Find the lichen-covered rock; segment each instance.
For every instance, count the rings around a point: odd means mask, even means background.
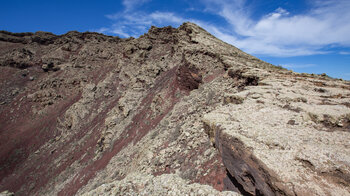
[[[6,190],[7,191],[4,191],[0,192],[0,196],[14,196],[14,193],[12,192],[10,192]]]
[[[132,194],[144,193],[185,194],[236,194],[232,192],[217,192],[225,190],[239,192],[245,195],[278,195],[333,194],[348,195],[349,169],[349,116],[349,82],[316,75],[298,74],[269,64],[241,51],[235,47],[221,41],[193,23],[185,23],[176,29],[171,27],[158,28],[152,27],[143,37],[123,39],[91,32],[81,33],[73,31],[59,36],[48,33],[12,33],[0,31],[0,191],[8,190],[18,195],[79,195],[96,191],[108,191],[104,187]]]
[[[207,185],[202,185],[195,183],[191,184],[188,180],[185,180],[175,174],[165,174],[158,176],[154,177],[156,176],[137,174],[131,173],[126,177],[122,180],[113,182],[107,184],[103,184],[95,189],[87,193],[83,194],[83,196],[121,195],[170,195],[168,196],[186,195],[201,196],[199,195],[232,196],[237,196],[240,194],[228,191],[224,192],[220,192]]]
[[[328,100],[328,104],[323,103],[324,97],[339,93],[350,94],[350,89],[342,89],[343,82],[325,81],[326,86],[332,84],[329,92],[308,90],[315,88],[313,81],[305,81],[299,77],[280,76],[282,81],[274,77],[261,81],[268,85],[252,87],[236,94],[246,97],[244,103],[237,105],[230,104],[217,108],[203,117],[205,129],[220,152],[224,163],[230,174],[242,187],[241,193],[272,195],[279,193],[289,195],[350,195],[350,152],[349,148],[350,134],[350,127],[339,126],[339,123],[346,124],[350,111],[348,107],[338,103],[346,103],[350,98]]]

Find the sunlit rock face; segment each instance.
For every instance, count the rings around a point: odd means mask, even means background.
[[[59,36],[47,32],[27,33],[0,32],[0,194],[33,195],[83,195],[138,194],[175,195],[180,194],[209,195],[350,195],[350,83],[325,76],[300,74],[276,67],[247,54],[232,46],[217,39],[195,24],[185,23],[177,29],[170,27],[159,28],[151,27],[149,32],[138,38],[121,39],[96,33],[69,32]]]

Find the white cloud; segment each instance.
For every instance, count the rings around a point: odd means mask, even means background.
[[[249,53],[258,54],[263,54],[273,56],[293,56],[319,54],[328,53],[324,48],[330,45],[345,46],[350,46],[350,13],[350,1],[346,0],[334,1],[336,0],[315,1],[313,6],[308,13],[296,15],[292,15],[286,10],[282,8],[278,8],[273,12],[264,16],[257,20],[253,20],[251,16],[249,7],[245,5],[245,0],[235,0],[231,1],[223,0],[207,0],[206,2],[208,7],[217,6],[218,10],[209,10],[225,19],[229,25],[230,30],[235,33],[230,33],[221,31],[213,33],[221,39],[242,49]]]
[[[124,37],[130,37],[130,35],[129,34],[125,32],[126,31],[122,29],[124,28],[112,28],[111,31],[112,33],[120,35]]]
[[[305,68],[314,67],[318,65],[312,64],[284,64],[280,66],[291,69],[296,69]]]
[[[158,11],[149,15],[149,18],[156,22],[160,23],[164,22],[168,22],[172,23],[179,24],[185,21],[184,20],[184,19],[180,17],[175,15],[174,13],[168,12],[158,12]]]
[[[350,52],[345,51],[341,51],[340,53],[339,51],[339,54],[344,55],[350,55]]]
[[[129,36],[137,37],[142,34],[146,32],[149,27],[153,25],[162,26],[168,26],[170,25],[177,26],[181,24],[187,20],[175,14],[176,13],[168,12],[161,12],[157,11],[149,14],[139,11],[135,11],[131,12],[125,11],[126,12],[110,15],[106,15],[107,18],[114,20],[114,24],[110,27],[100,28],[99,32],[115,34],[124,37],[131,37]]]
[[[96,30],[92,30],[97,32],[100,33],[104,33],[108,31],[110,29],[103,27],[101,28]]]
[[[126,10],[129,11],[133,10],[134,9],[139,6],[140,6],[145,3],[151,1],[149,0],[123,0],[122,3],[125,7]]]
[[[205,13],[209,12],[223,18],[227,23],[227,25],[210,24],[204,21],[193,18],[187,18],[172,12],[153,11],[148,13],[135,8],[151,0],[124,0],[122,4],[126,7],[124,11],[116,14],[105,16],[115,22],[112,26],[103,28],[101,32],[117,34],[123,37],[134,36],[136,37],[146,32],[151,25],[162,26],[177,26],[186,21],[194,22],[224,41],[233,45],[249,53],[271,56],[294,56],[320,54],[329,53],[328,46],[335,46],[350,47],[350,13],[350,1],[346,0],[314,0],[312,6],[306,13],[294,15],[282,7],[277,8],[276,10],[257,19],[255,19],[251,16],[254,11],[246,4],[246,0],[205,0],[202,2],[206,8],[201,11]]]

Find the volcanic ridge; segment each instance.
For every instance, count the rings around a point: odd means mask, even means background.
[[[0,195],[206,195],[350,195],[350,82],[331,78],[326,75],[296,73],[260,60],[216,38],[194,23],[185,23],[178,28],[166,27],[161,28],[151,27],[147,33],[137,38],[122,38],[87,32],[83,33],[72,31],[60,36],[45,32],[27,33],[12,33],[0,30]]]

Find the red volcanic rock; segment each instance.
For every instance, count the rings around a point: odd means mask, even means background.
[[[199,86],[202,81],[202,76],[200,75],[198,70],[194,67],[189,67],[188,63],[184,65],[181,65],[177,70],[177,82],[179,86],[180,89],[183,90],[192,91],[190,90],[198,89]]]

